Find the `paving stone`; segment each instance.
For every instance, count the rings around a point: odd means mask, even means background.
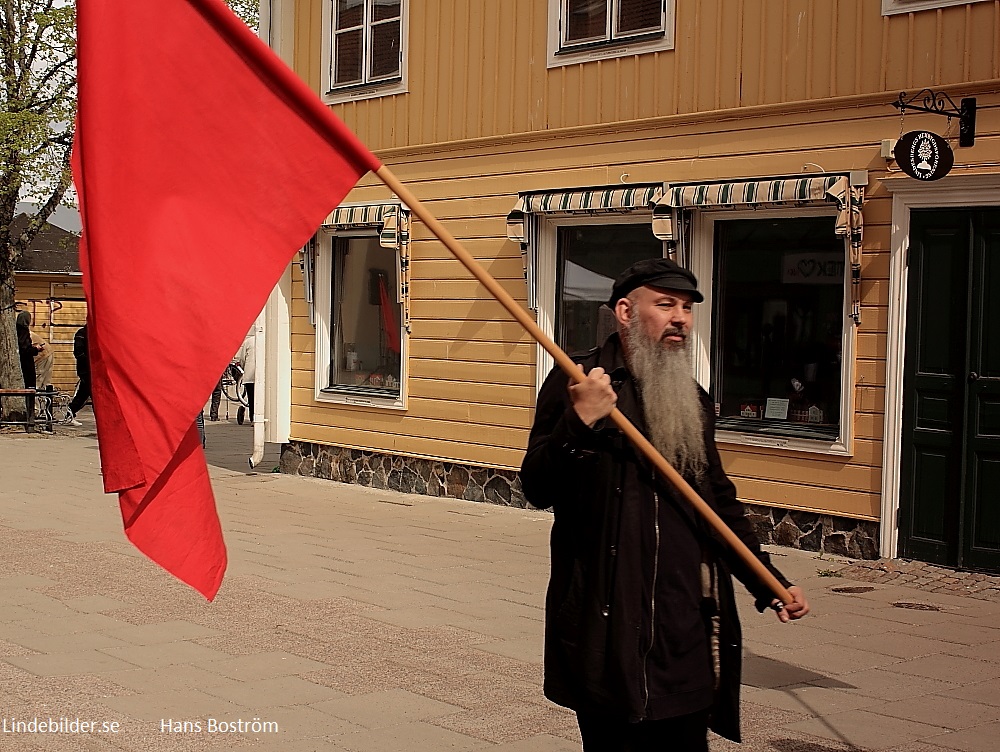
[[[942,631],[935,625],[926,625],[912,629],[910,633],[917,636],[926,636],[952,643],[956,643],[968,646],[980,645],[984,643],[994,643],[995,647],[1000,648],[1000,620],[992,622],[995,628],[978,624],[965,623],[956,619],[946,630]]]
[[[167,721],[201,721],[210,716],[216,718],[233,718],[240,717],[240,708],[224,699],[198,690],[191,689],[183,692],[154,692],[123,696],[102,698],[100,702],[112,710],[124,714],[128,717],[158,724]]]
[[[893,666],[893,670],[905,674],[910,674],[964,684],[969,684],[1000,677],[1000,665],[985,663],[964,657],[940,654],[917,658],[901,662]]]
[[[312,707],[338,718],[368,729],[378,729],[437,717],[459,712],[462,708],[441,702],[404,690],[391,690],[350,697],[343,697],[322,702],[312,703]]]
[[[946,729],[928,724],[878,715],[864,710],[852,710],[828,715],[821,718],[813,718],[786,725],[785,729],[809,734],[832,740],[861,750],[878,749],[930,738],[945,733]]]
[[[117,647],[127,644],[104,633],[98,632],[82,632],[56,635],[42,633],[35,631],[27,631],[23,633],[6,636],[6,641],[17,644],[36,652],[47,653],[70,653],[82,651]]]
[[[947,652],[949,648],[938,639],[931,637],[922,637],[897,631],[876,635],[852,636],[839,637],[832,641],[833,645],[856,649],[861,649],[901,659],[906,659]],[[832,651],[837,647],[831,647]]]
[[[820,672],[785,661],[744,652],[742,682],[746,685],[759,688],[774,688],[811,683],[815,684],[823,682],[833,686],[849,686],[839,679]]]
[[[189,621],[178,620],[142,625],[124,624],[118,623],[117,626],[103,630],[111,636],[136,645],[149,645],[173,642],[217,635],[217,631]]]
[[[140,669],[130,666],[129,670],[108,672],[102,676],[124,690],[115,694],[137,693],[154,691],[171,691],[181,693],[191,689],[204,689],[211,686],[228,684],[236,681],[195,666],[180,664],[151,669]]]
[[[299,677],[286,675],[254,681],[242,682],[234,682],[205,687],[204,692],[229,700],[239,706],[254,707],[261,704],[276,707],[311,704],[343,696],[338,692],[328,687],[308,681]]]
[[[547,734],[535,734],[528,738],[516,741],[498,744],[488,744],[476,748],[474,752],[579,752],[581,745],[579,741],[571,741]]]
[[[475,647],[481,651],[503,656],[530,663],[540,663],[542,659],[542,645],[536,638],[523,638],[518,640],[505,640],[480,644]]]
[[[153,668],[175,664],[198,663],[207,663],[230,658],[226,654],[191,641],[174,642],[146,645],[100,646],[101,651],[141,667]]]
[[[1000,738],[1000,723],[995,722],[956,732],[927,739],[928,743],[952,750],[958,750],[962,752],[996,752]]]
[[[821,674],[836,676],[874,668],[885,667],[900,663],[900,659],[877,652],[842,646],[832,651],[828,645],[820,645],[814,647],[798,649],[788,654],[796,666],[813,669]]]
[[[88,673],[98,673],[132,668],[134,665],[95,650],[85,650],[77,652],[44,654],[21,656],[9,656],[5,660],[10,663],[38,676],[59,676]]]
[[[960,687],[955,687],[939,693],[943,695],[979,703],[983,703],[995,706],[1000,706],[1000,682],[994,680],[984,682],[967,684]]]
[[[852,689],[873,699],[890,701],[937,692],[947,693],[956,687],[955,683],[936,678],[900,673],[894,670],[882,668],[862,671],[843,676],[810,682],[818,686]]]
[[[336,718],[309,705],[284,705],[284,706],[257,707],[257,714],[260,718],[275,722],[279,725],[282,739],[292,739],[316,737],[326,737],[361,731],[364,727],[344,719]]]
[[[98,595],[90,595],[77,598],[73,598],[63,601],[66,606],[74,610],[86,613],[98,613],[118,610],[127,608],[131,605],[122,601]]]
[[[873,705],[868,708],[871,712],[896,718],[922,722],[951,730],[963,729],[994,721],[1000,720],[1000,707],[985,705],[938,694],[931,694],[880,705]]]
[[[847,688],[818,687],[812,684],[787,686],[776,689],[744,687],[741,695],[744,701],[769,708],[780,708],[790,712],[807,716],[824,716],[843,711],[869,707],[872,702],[872,698]]]
[[[203,664],[204,670],[242,681],[250,681],[302,673],[324,669],[326,665],[318,661],[279,651],[227,658]]]
[[[411,750],[415,752],[463,752],[474,749],[481,745],[481,741],[458,733],[422,722],[416,722],[348,734],[338,737],[338,743],[345,752],[385,752],[389,750]]]

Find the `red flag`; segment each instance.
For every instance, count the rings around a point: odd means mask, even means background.
[[[127,536],[144,554],[212,600],[226,568],[225,547],[194,420],[288,262],[362,175],[381,164],[280,60],[218,0],[77,0],[79,105],[73,167],[84,226],[81,256],[87,300],[95,411],[106,492],[118,492]]]
[[[378,276],[379,293],[381,317],[381,324],[386,341],[388,349],[393,352],[399,354],[401,350],[399,338],[399,327],[396,323],[393,314],[393,310],[383,276]]]

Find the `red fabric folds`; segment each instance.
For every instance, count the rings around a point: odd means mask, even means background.
[[[118,492],[127,536],[143,553],[211,600],[219,589],[226,566],[226,553],[202,449],[193,422],[290,259],[366,171],[379,169],[379,161],[259,39],[218,0],[77,0],[79,104],[73,166],[84,228],[81,256],[87,300],[95,404],[105,492]]]
[[[381,320],[383,331],[388,349],[393,352],[399,354],[401,351],[399,327],[395,320],[393,313],[393,306],[389,297],[384,278],[380,275],[378,278]]]

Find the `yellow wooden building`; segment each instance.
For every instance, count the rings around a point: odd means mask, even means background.
[[[599,308],[616,273],[638,258],[671,254],[697,272],[707,300],[696,310],[695,375],[716,401],[723,459],[763,537],[789,545],[867,557],[902,555],[975,568],[1000,568],[1000,458],[1000,344],[1000,310],[986,292],[1000,277],[1000,1],[980,0],[271,0],[264,26],[272,45],[565,349],[592,348],[608,328]],[[552,362],[377,179],[368,175],[326,222],[282,281],[268,306],[268,438],[284,442],[282,465],[287,471],[424,493],[523,505],[516,481],[538,389]],[[941,134],[955,152],[951,174],[933,182],[904,175],[893,156],[894,143],[913,130]],[[925,90],[913,103],[947,107],[975,98],[975,144],[959,147],[960,118],[895,108]]]
[[[15,273],[15,304],[18,310],[27,310],[31,316],[31,330],[39,337],[50,345],[53,353],[52,384],[57,390],[73,393],[78,380],[73,352],[73,335],[86,322],[86,306],[78,257],[79,236],[54,225],[46,224],[19,261]],[[18,215],[13,224],[15,232],[27,222],[26,215]]]

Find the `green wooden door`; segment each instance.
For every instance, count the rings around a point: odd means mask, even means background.
[[[900,495],[901,556],[949,565],[1000,572],[1000,208],[969,210],[914,210],[911,215]]]

